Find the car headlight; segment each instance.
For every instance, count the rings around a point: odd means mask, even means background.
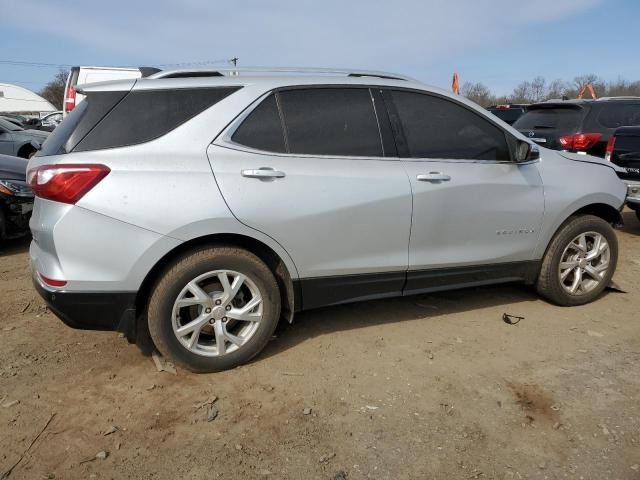
[[[638,184],[628,184],[627,187],[627,200],[638,201],[640,201],[640,183],[636,183]]]
[[[0,179],[0,193],[11,196],[26,197],[30,197],[34,195],[31,188],[26,182],[11,180],[6,180]]]

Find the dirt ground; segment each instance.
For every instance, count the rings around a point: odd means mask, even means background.
[[[294,325],[281,327],[264,353],[247,366],[219,374],[195,375],[178,369],[177,375],[157,371],[152,359],[114,333],[71,330],[49,313],[31,287],[26,240],[0,247],[0,476],[24,455],[9,479],[207,479],[212,478],[317,479],[640,479],[640,224],[632,213],[625,212],[626,225],[619,233],[621,256],[615,282],[628,293],[609,292],[592,305],[574,308],[552,307],[521,285],[497,286],[326,308],[298,315]],[[503,311],[525,317],[518,325],[508,325],[502,321]],[[217,418],[208,422],[209,402],[216,397]],[[101,451],[109,453],[106,459],[94,458]]]

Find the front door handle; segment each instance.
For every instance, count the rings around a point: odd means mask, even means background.
[[[416,177],[418,181],[437,182],[447,181],[451,180],[451,176],[441,173],[443,172],[430,172],[427,174],[418,174]]]
[[[258,169],[246,169],[241,171],[241,175],[248,178],[281,178],[285,177],[285,173],[281,171],[275,170],[269,167],[262,167]]]

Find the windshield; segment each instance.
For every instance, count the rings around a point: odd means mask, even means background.
[[[512,126],[517,129],[545,129],[568,130],[576,129],[580,126],[583,110],[579,107],[568,108],[566,107],[546,107],[531,109],[517,120]]]
[[[11,131],[20,131],[25,130],[15,124],[8,121],[2,118],[0,118],[0,127],[6,130]]]

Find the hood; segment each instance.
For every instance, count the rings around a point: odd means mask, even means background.
[[[585,154],[581,154],[573,153],[565,151],[558,151],[556,152],[565,158],[573,161],[577,161],[581,162],[601,165],[610,168],[619,173],[624,173],[625,170],[612,163],[601,158]]]
[[[0,155],[0,179],[9,180],[17,180],[26,181],[27,160],[22,158],[4,155]]]
[[[22,138],[34,141],[40,145],[46,140],[50,132],[44,131],[36,130],[28,129],[30,130],[17,131],[11,132],[14,137]]]

